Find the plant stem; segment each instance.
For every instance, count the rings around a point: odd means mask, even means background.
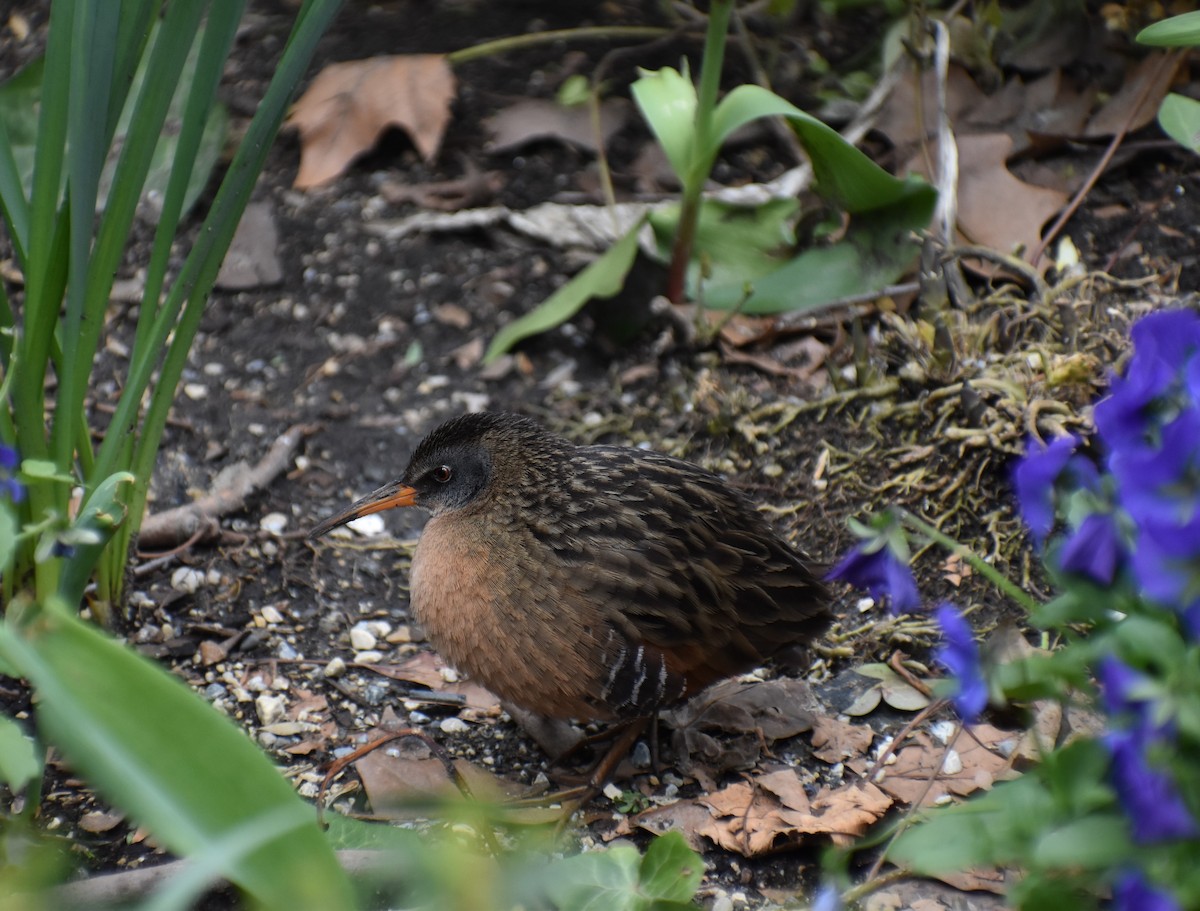
[[[690,261],[700,209],[702,190],[718,151],[711,140],[713,113],[717,103],[729,22],[734,0],[713,0],[710,9],[701,69],[692,140],[692,157],[688,174],[684,175],[683,195],[677,231],[672,250],[666,294],[671,303],[681,303],[684,297],[687,267]]]
[[[509,52],[561,40],[608,39],[628,39],[657,38],[669,33],[669,29],[653,27],[617,26],[597,26],[581,28],[553,30],[506,37],[486,42],[446,54],[446,62],[452,66]]]
[[[1040,606],[1032,597],[968,547],[945,534],[929,523],[901,507],[892,507],[890,512],[904,524],[924,535],[953,554],[960,557],[991,582],[998,589],[1031,613]]]

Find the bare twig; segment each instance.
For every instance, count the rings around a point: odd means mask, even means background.
[[[220,535],[218,518],[243,509],[250,496],[263,489],[288,468],[302,440],[316,431],[316,425],[302,424],[290,428],[276,440],[258,464],[241,472],[226,484],[194,502],[149,516],[144,521],[138,539],[138,546],[156,550],[170,549],[186,542],[196,543],[214,539]]]

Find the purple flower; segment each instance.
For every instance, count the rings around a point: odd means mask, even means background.
[[[1095,422],[1101,438],[1113,453],[1138,447],[1153,438],[1155,427],[1152,420],[1160,410],[1169,409],[1169,399],[1179,387],[1181,376],[1191,357],[1200,347],[1200,316],[1188,309],[1149,314],[1134,325],[1131,333],[1135,350],[1125,376],[1112,381],[1110,395],[1095,406]]]
[[[20,463],[19,453],[13,448],[0,444],[0,496],[6,494],[12,502],[19,503],[25,498],[25,487],[13,476]]]
[[[1148,681],[1146,677],[1112,655],[1105,655],[1100,662],[1097,675],[1101,684],[1105,710],[1111,716],[1134,715],[1140,720],[1147,720],[1148,699],[1136,694]]]
[[[979,653],[971,628],[953,604],[944,603],[936,609],[936,618],[942,629],[944,643],[935,656],[936,660],[948,669],[957,682],[956,692],[951,698],[960,717],[968,724],[974,722],[986,706],[988,698],[988,688],[981,671]]]
[[[840,580],[868,590],[872,597],[879,601],[886,596],[890,599],[891,612],[897,615],[911,612],[920,606],[920,596],[910,569],[887,545],[877,546],[877,541],[857,545],[826,575],[829,581]]]
[[[1109,460],[1110,470],[1117,481],[1120,503],[1137,523],[1147,516],[1169,518],[1184,522],[1200,510],[1200,408],[1193,404],[1183,410],[1161,430],[1161,442],[1154,446],[1142,446],[1112,453]]]
[[[810,907],[810,911],[841,911],[842,907],[839,890],[835,887],[831,885],[825,885],[820,888],[814,898]]]
[[[1139,523],[1136,545],[1133,550],[1131,563],[1134,575],[1144,595],[1151,599],[1184,615],[1187,620],[1200,606],[1200,512],[1184,523],[1152,516],[1145,517]]]
[[[1139,731],[1113,731],[1103,738],[1111,757],[1110,777],[1121,804],[1131,824],[1134,840],[1140,844],[1150,844],[1200,835],[1200,827],[1185,804],[1171,776],[1165,771],[1150,765],[1145,755],[1146,737]]]
[[[1130,871],[1123,874],[1114,887],[1113,893],[1114,903],[1114,911],[1181,911],[1181,907],[1172,894],[1150,884],[1140,871]]]
[[[1111,584],[1124,555],[1114,516],[1110,513],[1093,513],[1088,515],[1064,545],[1058,556],[1060,568],[1064,571],[1083,575],[1102,585]]]
[[[1014,483],[1022,516],[1039,543],[1043,541],[1053,527],[1055,515],[1054,500],[1054,485],[1065,469],[1079,443],[1078,438],[1069,435],[1057,438],[1048,445],[1036,450],[1032,441],[1024,458],[1018,463],[1014,472]]]

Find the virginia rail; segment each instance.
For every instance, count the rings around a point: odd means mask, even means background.
[[[401,476],[313,528],[310,539],[363,515],[395,507],[419,506],[432,512],[411,562],[411,609],[441,655],[504,699],[540,715],[581,720],[641,719],[687,699],[714,682],[754,667],[789,646],[809,641],[825,627],[829,614],[823,584],[805,559],[784,542],[745,496],[697,465],[654,452],[616,446],[578,446],[523,417],[500,413],[475,413],[451,419],[430,433],[417,447]]]

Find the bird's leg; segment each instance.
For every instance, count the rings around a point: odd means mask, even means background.
[[[617,734],[608,752],[593,768],[588,780],[588,785],[594,794],[600,792],[611,777],[622,759],[629,753],[637,739],[644,732],[651,718],[644,717],[628,721],[623,730]]]
[[[651,770],[655,775],[659,775],[661,770],[660,762],[659,721],[659,713],[657,708],[652,715],[649,730],[649,742],[651,757]]]

